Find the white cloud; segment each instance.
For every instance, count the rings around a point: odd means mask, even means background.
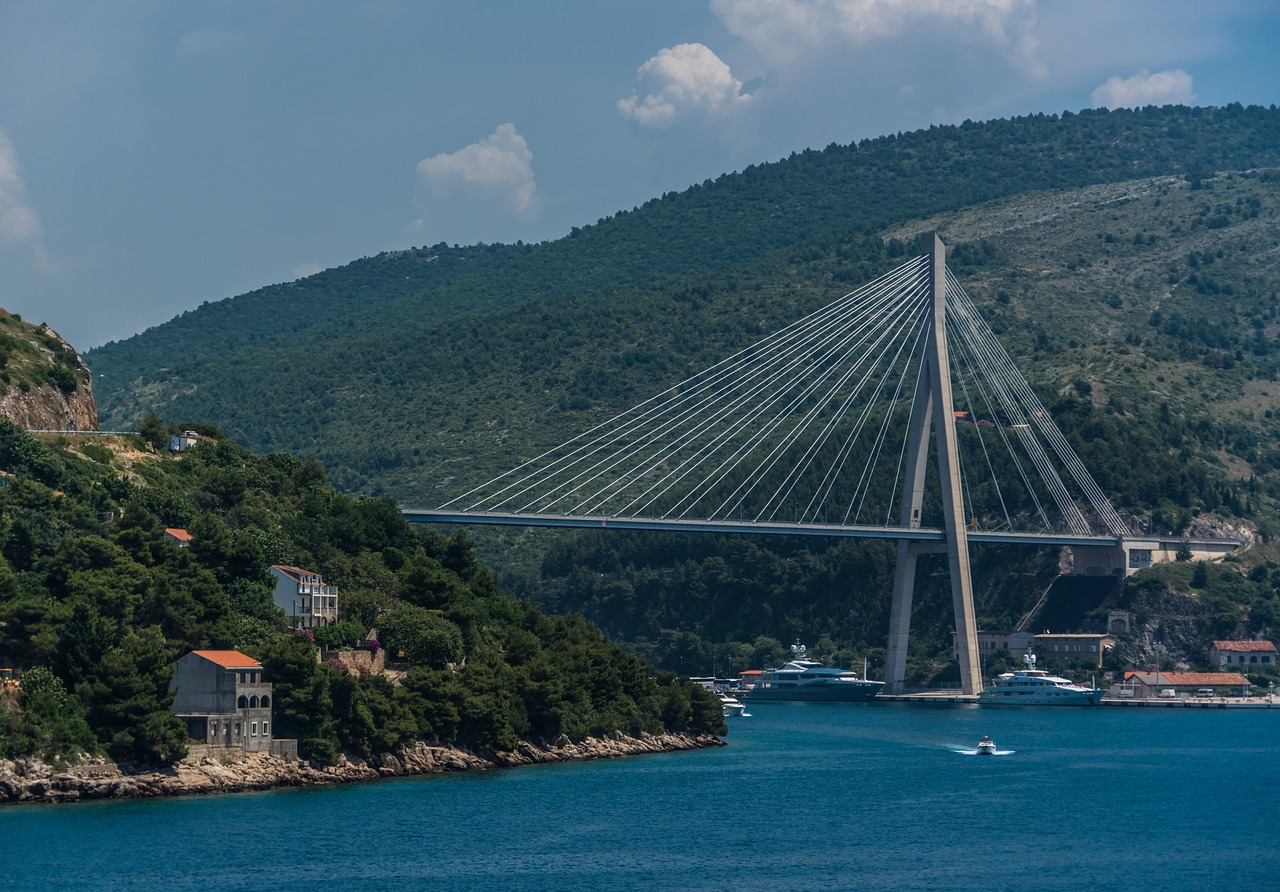
[[[27,204],[25,186],[16,152],[12,143],[4,133],[0,131],[0,240],[11,243],[29,245],[39,254],[43,254],[42,242],[43,234],[39,215]]]
[[[1195,99],[1192,76],[1182,69],[1176,69],[1153,73],[1144,68],[1128,79],[1113,76],[1091,93],[1093,107],[1117,108],[1172,104],[1191,104]]]
[[[498,126],[490,136],[455,152],[438,154],[420,161],[416,167],[419,183],[426,191],[430,202],[444,202],[468,195],[484,202],[496,210],[519,216],[527,215],[533,209],[536,186],[532,163],[533,156],[525,140],[510,122]]]
[[[646,94],[642,98],[635,95],[617,102],[620,113],[646,126],[662,127],[692,113],[723,113],[748,103],[752,97],[742,92],[743,83],[733,76],[728,65],[706,46],[699,43],[686,43],[662,50],[639,67],[637,75]]]
[[[940,25],[949,30],[951,39],[990,43],[1001,49],[1018,68],[1040,78],[1048,72],[1039,55],[1039,42],[1035,34],[1035,6],[1033,0],[711,0],[711,7],[732,33],[749,43],[775,64],[781,66],[813,51],[833,46],[860,46],[905,37],[928,25]]]

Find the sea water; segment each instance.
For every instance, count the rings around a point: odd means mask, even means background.
[[[0,809],[0,887],[7,889],[360,890],[905,890],[1191,890],[1270,885],[1280,872],[1280,711],[754,703],[749,717],[731,719],[727,747],[693,752],[265,793]],[[977,757],[973,747],[983,733],[993,736],[1001,754]]]

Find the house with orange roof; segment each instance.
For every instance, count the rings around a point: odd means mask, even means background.
[[[263,680],[263,668],[257,660],[236,650],[196,650],[176,660],[170,688],[174,693],[172,710],[186,723],[189,737],[198,742],[197,747],[190,747],[193,753],[227,757],[255,752],[264,752],[296,757],[296,740],[274,740],[271,736],[273,685]]]
[[[1272,667],[1277,665],[1277,648],[1274,643],[1264,640],[1214,640],[1209,652],[1210,663],[1221,669],[1238,669],[1244,672],[1247,668]]]
[[[184,529],[176,528],[166,528],[164,534],[166,541],[174,544],[178,547],[188,547],[193,538],[191,534]]]
[[[331,625],[338,621],[338,591],[336,587],[327,585],[320,574],[291,565],[274,565],[269,568],[277,582],[273,594],[274,603],[288,614],[293,629],[303,629]]]

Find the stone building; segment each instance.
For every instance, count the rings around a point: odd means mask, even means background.
[[[1277,647],[1272,642],[1264,640],[1236,641],[1231,640],[1214,640],[1209,653],[1210,663],[1217,668],[1244,671],[1261,667],[1271,668],[1277,665]]]
[[[296,741],[271,739],[272,685],[262,679],[262,665],[252,658],[235,650],[199,650],[187,654],[173,664],[174,672],[170,687],[175,693],[172,709],[186,723],[189,736],[206,749],[191,748],[195,756],[203,754],[224,757],[255,752],[263,752],[296,757]]]
[[[1029,648],[1043,661],[1087,661],[1100,667],[1105,653],[1115,647],[1116,639],[1114,635],[1102,633],[1035,633],[1023,631],[998,631],[978,630],[977,637],[979,652],[983,660],[1002,652],[1017,655],[1024,654]],[[953,632],[953,655],[958,653]]]

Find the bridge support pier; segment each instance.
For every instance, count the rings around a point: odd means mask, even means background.
[[[927,465],[928,440],[931,423],[934,430],[956,627],[962,691],[967,694],[979,694],[982,684],[966,529],[964,517],[945,325],[945,248],[935,233],[926,233],[921,240],[921,251],[930,257],[932,285],[932,319],[921,372],[918,377],[909,430],[907,464],[910,486],[905,488],[900,506],[900,525],[919,529]],[[914,542],[899,542],[891,608],[885,685],[890,694],[903,692],[917,553]]]

